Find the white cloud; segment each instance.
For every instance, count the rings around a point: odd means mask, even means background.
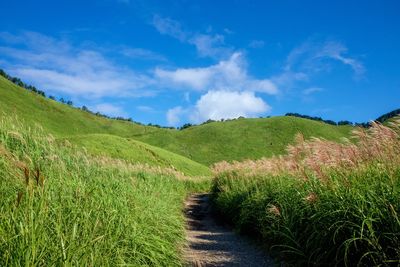
[[[156,68],[155,75],[167,86],[174,88],[179,87],[183,89],[188,89],[200,91],[205,91],[219,89],[234,91],[252,91],[265,93],[274,95],[278,93],[278,89],[272,81],[268,79],[257,79],[248,75],[246,63],[241,53],[236,52],[227,60],[221,60],[218,64],[207,67],[199,68],[186,68],[173,70],[173,71]]]
[[[147,106],[139,105],[141,106],[137,106],[136,109],[142,112],[149,113],[155,112],[154,108],[150,107],[151,106]]]
[[[180,106],[178,106],[168,110],[166,115],[167,119],[167,122],[169,126],[178,126],[181,120],[181,116],[185,113],[185,110]]]
[[[254,92],[246,91],[241,91],[212,90],[201,96],[194,106],[192,106],[185,108],[178,106],[168,110],[166,115],[169,126],[178,126],[181,121],[189,121],[193,123],[201,123],[209,119],[215,120],[226,119],[231,119],[241,117],[255,117],[264,113],[269,112],[271,108],[262,98],[255,96]]]
[[[169,71],[158,68],[156,68],[155,73],[156,77],[157,77],[168,86],[168,84],[172,84],[181,85],[185,87],[189,87],[196,90],[203,90],[207,85],[213,73],[210,69],[206,68],[198,68],[182,69],[178,69],[174,71]]]
[[[148,88],[155,83],[152,78],[147,75],[138,73],[129,69],[118,66],[108,59],[101,53],[93,49],[74,47],[67,41],[57,39],[33,32],[25,32],[19,35],[14,35],[7,33],[1,33],[0,38],[9,46],[4,46],[0,47],[0,56],[8,61],[6,68],[12,75],[17,76],[47,92],[54,93],[63,93],[72,97],[97,98],[108,96],[118,97],[151,95],[153,92]],[[12,46],[18,44],[17,48]]]
[[[30,81],[39,87],[44,89],[48,92],[59,93],[64,93],[73,96],[83,97],[88,99],[95,98],[99,98],[107,96],[121,97],[125,96],[136,97],[150,95],[150,92],[142,92],[137,90],[147,85],[147,77],[133,77],[125,78],[111,72],[96,72],[84,75],[65,73],[54,70],[29,68],[17,68],[12,71],[14,75]]]
[[[363,75],[365,71],[365,68],[362,63],[355,59],[344,55],[349,50],[343,44],[336,42],[331,42],[326,42],[320,51],[318,51],[317,56],[318,57],[322,58],[326,57],[338,60],[339,61],[346,65],[348,65],[352,68],[356,75]]]
[[[232,48],[225,45],[225,36],[221,34],[210,34],[211,29],[206,33],[194,33],[183,29],[181,23],[175,20],[169,18],[165,18],[158,15],[154,15],[152,23],[159,33],[170,36],[182,42],[194,45],[196,48],[199,56],[203,57],[222,58],[227,56],[232,53]]]
[[[183,30],[181,25],[179,22],[169,18],[164,18],[158,15],[154,15],[153,18],[152,24],[161,34],[168,35],[177,39],[183,42],[187,40],[187,36],[188,34]]]
[[[343,44],[337,41],[316,42],[308,41],[291,51],[287,58],[285,69],[287,71],[294,71],[295,68],[299,71],[310,72],[317,72],[329,70],[331,68],[329,60],[335,60],[351,67],[357,77],[361,77],[366,71],[364,65],[358,60],[346,55],[348,51],[347,47]]]
[[[312,87],[308,88],[302,91],[303,95],[310,95],[314,93],[321,92],[323,91],[323,88],[317,87]]]
[[[114,105],[109,103],[102,103],[94,106],[90,106],[89,109],[95,112],[99,112],[106,115],[114,117],[128,117],[128,114],[119,106]]]
[[[225,119],[237,118],[241,116],[246,117],[253,117],[266,112],[270,111],[271,107],[259,97],[255,96],[254,92],[244,91],[245,92],[218,90],[220,91],[209,91],[198,100],[194,108],[191,118],[192,121],[198,123],[210,119],[216,120]]]
[[[219,34],[214,35],[204,34],[196,34],[196,35],[192,37],[188,42],[194,45],[195,45],[198,52],[199,56],[204,57],[211,57],[218,58],[225,57],[229,54],[231,54],[231,48],[225,46],[225,43],[224,36]]]

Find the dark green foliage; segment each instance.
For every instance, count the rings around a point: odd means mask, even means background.
[[[285,116],[290,116],[303,118],[313,120],[323,122],[332,125],[337,125],[337,123],[331,120],[325,120],[320,117],[316,117],[305,115],[304,115],[297,113],[286,113]]]
[[[400,114],[400,109],[396,109],[383,115],[377,118],[376,121],[380,122],[381,123],[382,123]]]
[[[189,128],[193,126],[194,126],[194,125],[190,123],[187,123],[183,125],[178,129],[183,130]]]
[[[340,121],[336,124],[341,125],[353,125],[353,123],[349,121],[345,120],[344,121]]]

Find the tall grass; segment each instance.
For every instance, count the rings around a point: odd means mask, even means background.
[[[327,266],[337,265],[342,266],[400,265],[400,120],[398,119],[388,127],[375,123],[371,129],[354,131],[354,141],[344,140],[341,144],[319,139],[304,141],[303,137],[298,135],[296,144],[288,147],[288,153],[284,156],[255,161],[237,162],[231,164],[224,162],[214,165],[213,198],[215,206],[221,215],[235,224],[239,231],[255,235],[277,255],[296,265]]]
[[[68,144],[59,144],[40,130],[27,127],[13,119],[1,118],[0,126],[0,266],[41,266],[45,265],[106,266],[126,265],[137,266],[149,265],[164,266],[181,266],[180,247],[184,238],[184,221],[181,210],[188,186],[197,187],[191,182],[176,178],[173,170],[158,169],[146,166],[129,164],[122,161],[91,157],[84,151],[80,151]]]

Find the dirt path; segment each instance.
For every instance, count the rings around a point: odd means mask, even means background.
[[[217,224],[210,215],[210,210],[208,196],[207,194],[194,194],[186,202],[187,234],[188,246],[185,250],[185,258],[189,266],[274,266],[273,261],[269,258],[258,248],[244,238],[237,235],[230,230]]]

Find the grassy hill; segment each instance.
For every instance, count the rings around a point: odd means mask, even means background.
[[[100,117],[40,96],[15,85],[2,77],[0,77],[0,115],[17,115],[18,119],[33,124],[37,124],[41,126],[48,132],[52,134],[57,138],[62,140],[67,139],[77,145],[83,146],[91,153],[97,155],[105,155],[130,161],[144,163],[155,166],[166,167],[172,167],[188,175],[210,175],[209,169],[205,166],[181,156],[162,149],[127,138],[133,134],[143,133],[142,134],[160,130],[158,128],[145,126],[123,121],[112,120]]]
[[[340,138],[348,136],[352,128],[351,126],[335,126],[315,121],[293,117],[275,117],[271,118],[251,119],[240,119],[222,122],[215,122],[198,126],[191,127],[181,131],[156,131],[145,134],[136,134],[134,138],[185,156],[195,161],[208,165],[219,161],[226,160],[256,159],[285,153],[285,148],[288,144],[293,142],[295,135],[299,132],[303,134],[305,138],[309,138],[313,136],[325,138],[331,140],[340,140]]]
[[[210,173],[207,167],[182,156],[157,147],[152,146],[148,144],[128,138],[123,138],[118,136],[106,134],[87,134],[85,135],[78,135],[68,138],[68,140],[85,148],[93,154],[101,156],[109,156],[116,159],[121,159],[121,158],[133,163],[137,162],[146,163],[152,166],[157,166],[171,168],[181,171],[186,174],[191,176],[200,175],[206,175]]]
[[[188,173],[188,169],[199,170],[198,174],[204,175],[208,173],[207,169],[193,162],[194,161],[207,165],[223,160],[235,160],[252,159],[284,153],[286,145],[292,142],[296,133],[300,132],[307,138],[314,136],[325,138],[331,140],[338,140],[342,137],[348,136],[352,126],[334,126],[310,120],[292,117],[280,117],[257,119],[241,119],[223,122],[217,122],[191,127],[182,131],[145,126],[123,121],[111,120],[97,116],[37,95],[15,85],[2,77],[0,77],[0,110],[6,114],[16,114],[20,118],[29,122],[36,122],[58,138],[66,138],[79,145],[86,146],[89,151],[96,154],[103,153],[113,156],[122,157],[129,160],[142,160],[146,163],[153,164],[171,164],[179,170]],[[185,158],[174,156],[174,160],[165,160],[173,155],[154,147],[162,148],[190,159],[179,163]],[[133,139],[141,141],[153,146],[145,146],[141,143],[136,143]],[[85,137],[86,133],[91,135]],[[194,171],[189,171],[191,175]]]

